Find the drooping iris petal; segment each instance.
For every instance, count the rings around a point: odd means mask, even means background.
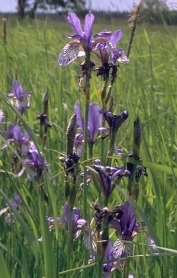
[[[77,157],[81,157],[82,153],[83,153],[84,149],[83,143],[84,135],[83,133],[78,133],[80,134],[76,134],[74,141],[73,152],[79,156]]]
[[[124,262],[125,261],[120,258],[125,258],[129,256],[132,256],[133,250],[133,246],[132,242],[126,242],[120,239],[117,239],[113,245],[113,249],[111,250],[113,250],[114,258],[118,258],[117,259],[114,263],[114,265],[113,269],[115,269],[115,268],[123,266]]]
[[[90,11],[89,14],[87,14],[85,18],[84,29],[85,36],[86,40],[87,40],[89,41],[92,35],[92,27],[94,20],[95,17],[94,16]]]
[[[121,56],[120,54],[119,57],[117,59],[120,63],[127,64],[129,63],[129,60],[127,56],[126,56],[124,51],[122,50]]]
[[[158,253],[159,252],[154,240],[152,238],[148,232],[144,232],[144,236],[147,244],[149,248],[150,248],[153,253]]]
[[[70,44],[66,44],[64,48],[62,50],[59,56],[58,61],[59,65],[63,66],[64,67],[65,67],[70,64],[70,63],[78,58],[79,50],[79,44],[75,42],[75,43]]]
[[[74,13],[68,13],[68,17],[67,18],[68,22],[72,28],[73,28],[77,35],[82,36],[83,34],[83,33],[81,25],[80,20],[76,14]]]

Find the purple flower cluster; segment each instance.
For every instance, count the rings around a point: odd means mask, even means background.
[[[26,169],[28,181],[29,180],[34,180],[40,178],[43,172],[44,168],[48,168],[49,164],[44,160],[43,154],[38,151],[34,143],[30,140],[30,136],[29,135],[26,131],[23,133],[20,126],[16,124],[14,127],[12,124],[8,124],[7,130],[5,134],[6,142],[3,146],[2,149],[3,150],[7,148],[9,144],[13,144],[13,146],[16,151],[16,155],[13,156],[13,162],[14,166],[18,166],[19,167],[14,167],[19,170],[16,174],[16,177],[21,177],[21,176],[24,172]]]
[[[126,56],[124,50],[121,48],[117,48],[117,44],[123,35],[123,31],[119,29],[113,32],[109,31],[105,29],[98,33],[94,35],[92,33],[92,27],[94,20],[94,16],[91,12],[86,15],[84,24],[84,28],[82,29],[80,20],[75,13],[68,13],[67,21],[75,32],[74,36],[69,34],[66,36],[71,39],[71,42],[67,43],[60,53],[58,60],[59,65],[63,66],[67,66],[73,61],[89,52],[93,52],[101,59],[102,63],[110,61],[109,62],[115,65],[116,61],[126,64],[130,61]],[[82,49],[82,51],[79,51],[80,46]]]

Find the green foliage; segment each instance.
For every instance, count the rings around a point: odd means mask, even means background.
[[[0,210],[11,199],[14,192],[18,192],[23,200],[20,213],[12,210],[15,215],[15,225],[11,227],[5,224],[5,213],[0,218],[0,250],[1,272],[2,277],[20,278],[65,277],[69,273],[70,277],[79,277],[83,262],[83,246],[81,237],[74,244],[74,250],[71,270],[66,270],[66,251],[67,233],[55,225],[55,229],[49,232],[45,217],[46,215],[55,217],[63,215],[64,188],[63,168],[58,158],[66,153],[66,130],[69,120],[73,113],[73,105],[78,99],[82,107],[84,100],[83,93],[77,90],[77,77],[80,73],[78,60],[66,68],[60,68],[57,64],[57,57],[67,40],[66,35],[70,30],[63,22],[37,21],[21,23],[9,20],[6,46],[1,40],[0,49],[1,54],[0,63],[0,69],[1,99],[4,99],[4,94],[11,91],[12,82],[17,72],[18,79],[25,89],[33,93],[31,106],[24,118],[28,131],[41,149],[41,142],[39,136],[39,124],[35,116],[42,111],[42,96],[45,91],[49,91],[49,119],[53,125],[49,132],[44,151],[45,157],[51,165],[51,176],[45,173],[43,184],[43,188],[49,199],[48,203],[44,200],[44,196],[40,186],[26,181],[25,175],[18,179],[14,178],[11,171],[11,165],[12,157],[10,148],[1,152],[0,179],[1,186],[0,195]],[[145,220],[153,238],[161,249],[159,257],[151,254],[144,242],[143,238],[140,234],[134,247],[134,258],[129,259],[131,272],[137,277],[177,277],[177,219],[176,214],[177,192],[176,186],[177,164],[176,157],[177,141],[176,122],[177,100],[176,96],[177,80],[176,76],[177,68],[176,60],[177,44],[177,39],[174,27],[167,28],[166,25],[150,27],[141,25],[137,29],[128,66],[120,66],[117,81],[113,89],[115,105],[114,112],[118,112],[127,109],[130,117],[120,129],[117,140],[117,145],[127,153],[132,149],[133,120],[139,115],[143,127],[140,154],[143,165],[148,167],[148,178],[141,179],[138,204],[132,202],[139,220]],[[125,34],[120,46],[126,49],[130,31],[124,22],[113,21],[104,27],[102,22],[96,22],[95,31],[105,28],[113,30],[117,28],[122,28]],[[120,187],[116,189],[110,202],[110,207],[120,203],[127,198],[125,181],[122,181]],[[92,74],[91,100],[100,103],[100,96],[101,80]],[[89,218],[92,218],[93,209],[91,203],[95,201],[97,193],[92,184],[88,191],[88,208]],[[5,121],[14,123],[15,115],[3,100],[1,106],[5,112]],[[75,205],[83,210],[83,192],[80,188]],[[83,267],[88,269],[88,277],[97,277],[93,272],[94,264]],[[121,277],[121,272],[117,271],[112,277]],[[119,165],[125,163],[119,158],[115,157]],[[37,241],[42,235],[43,239],[42,244]],[[94,151],[94,157],[97,158],[98,153]]]

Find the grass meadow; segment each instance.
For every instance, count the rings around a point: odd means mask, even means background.
[[[44,174],[43,188],[48,198],[47,203],[38,184],[27,181],[25,174],[18,178],[14,178],[12,171],[12,160],[15,150],[10,146],[5,150],[1,150],[0,165],[0,209],[4,208],[16,191],[22,198],[21,209],[17,211],[12,209],[15,216],[15,223],[12,227],[5,223],[6,212],[0,216],[0,277],[11,278],[98,277],[94,264],[87,267],[84,273],[80,271],[84,263],[84,250],[81,235],[73,244],[73,249],[71,269],[67,270],[67,232],[59,228],[49,232],[46,216],[63,216],[63,205],[65,201],[63,166],[58,158],[66,153],[66,130],[69,120],[73,113],[73,105],[78,99],[84,112],[84,96],[82,91],[78,91],[77,78],[80,72],[78,59],[66,68],[60,67],[57,62],[58,55],[68,40],[66,36],[71,30],[65,19],[53,22],[49,20],[20,21],[8,18],[7,23],[7,41],[5,45],[0,37],[0,92],[2,96],[0,105],[5,115],[5,119],[0,129],[4,130],[9,122],[13,124],[20,122],[29,133],[36,145],[42,150],[41,142],[39,137],[40,127],[36,116],[43,111],[43,98],[44,92],[49,91],[49,120],[52,126],[48,133],[45,147],[43,151],[46,159],[50,165],[51,173],[49,178],[48,172]],[[127,260],[130,271],[136,278],[144,278],[177,277],[177,161],[176,156],[177,144],[177,32],[174,26],[169,27],[164,24],[159,26],[149,25],[138,25],[131,50],[129,65],[120,65],[117,78],[112,91],[114,98],[114,112],[118,113],[126,109],[129,113],[129,117],[121,127],[115,143],[127,153],[132,149],[133,120],[139,115],[142,125],[142,137],[140,155],[143,164],[147,169],[148,177],[142,177],[139,184],[140,188],[138,202],[134,205],[138,221],[144,220],[152,237],[159,248],[159,254],[154,254],[147,247],[141,234],[135,238],[133,256]],[[8,92],[12,92],[12,82],[16,78],[27,92],[32,92],[31,104],[29,110],[23,115],[23,120],[8,106],[4,96]],[[106,22],[95,20],[94,32],[104,29],[113,30],[122,28],[124,35],[119,45],[127,50],[131,30],[126,22],[112,21]],[[120,204],[127,199],[126,188],[127,181],[125,177],[114,191],[108,206],[113,208],[116,204]],[[101,105],[100,94],[102,80],[93,73],[91,83],[91,100]],[[87,205],[88,211],[88,219],[92,220],[93,210],[92,202],[98,200],[97,192],[91,182],[88,191]],[[83,189],[79,188],[75,204],[83,213]],[[112,277],[123,277],[122,271],[115,270]],[[94,158],[99,158],[99,145],[94,152]],[[118,166],[123,164],[122,158],[116,157]],[[37,242],[41,235],[44,239],[43,243]],[[84,162],[83,158],[79,161],[82,170]],[[5,140],[1,137],[3,146]]]

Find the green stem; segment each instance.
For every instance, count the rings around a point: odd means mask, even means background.
[[[122,278],[127,278],[128,277],[129,269],[129,262],[127,259],[126,262],[125,262],[123,267]]]
[[[90,102],[86,101],[85,106],[85,114],[84,131],[84,164],[85,162],[84,169],[84,219],[87,219],[87,197],[88,193],[87,178],[87,170],[86,166],[87,160],[87,151],[88,135],[88,117],[89,103]]]
[[[68,270],[71,269],[72,263],[72,252],[73,242],[72,227],[72,217],[73,209],[68,203],[68,239],[67,254],[67,268]],[[70,278],[70,274],[69,272],[67,277]]]
[[[107,157],[108,155],[107,162],[107,166],[111,166],[112,160],[112,156],[114,152],[114,147],[116,136],[116,132],[110,131],[110,139],[109,143],[108,152]]]
[[[86,54],[86,79],[84,91],[85,95],[85,113],[84,132],[84,191],[83,195],[84,202],[83,207],[84,205],[84,219],[88,219],[87,214],[87,199],[88,195],[87,176],[87,170],[86,165],[88,157],[87,153],[88,137],[88,115],[90,100],[90,86],[91,72],[91,68],[90,53],[89,50]],[[85,248],[84,257],[84,265],[87,265],[88,263],[88,252]],[[87,269],[84,269],[82,275],[82,277],[87,277],[88,271]]]
[[[108,76],[104,82],[101,92],[101,99],[102,105],[102,109],[106,109],[106,95],[107,87],[109,78],[109,74]]]
[[[87,197],[88,193],[87,178],[87,170],[86,166],[87,158],[87,154],[88,136],[88,115],[90,99],[90,87],[91,69],[90,53],[89,50],[86,54],[86,79],[84,91],[85,95],[85,113],[84,132],[84,164],[85,162],[84,169],[84,219],[87,219]]]
[[[103,259],[100,259],[98,262],[97,271],[98,276],[97,274],[97,276],[98,278],[102,278],[103,276]]]
[[[89,146],[89,158],[92,159],[93,157],[93,143],[90,143]]]
[[[108,87],[106,96],[105,103],[107,105],[110,99],[112,90],[112,85],[114,84],[110,84]]]

